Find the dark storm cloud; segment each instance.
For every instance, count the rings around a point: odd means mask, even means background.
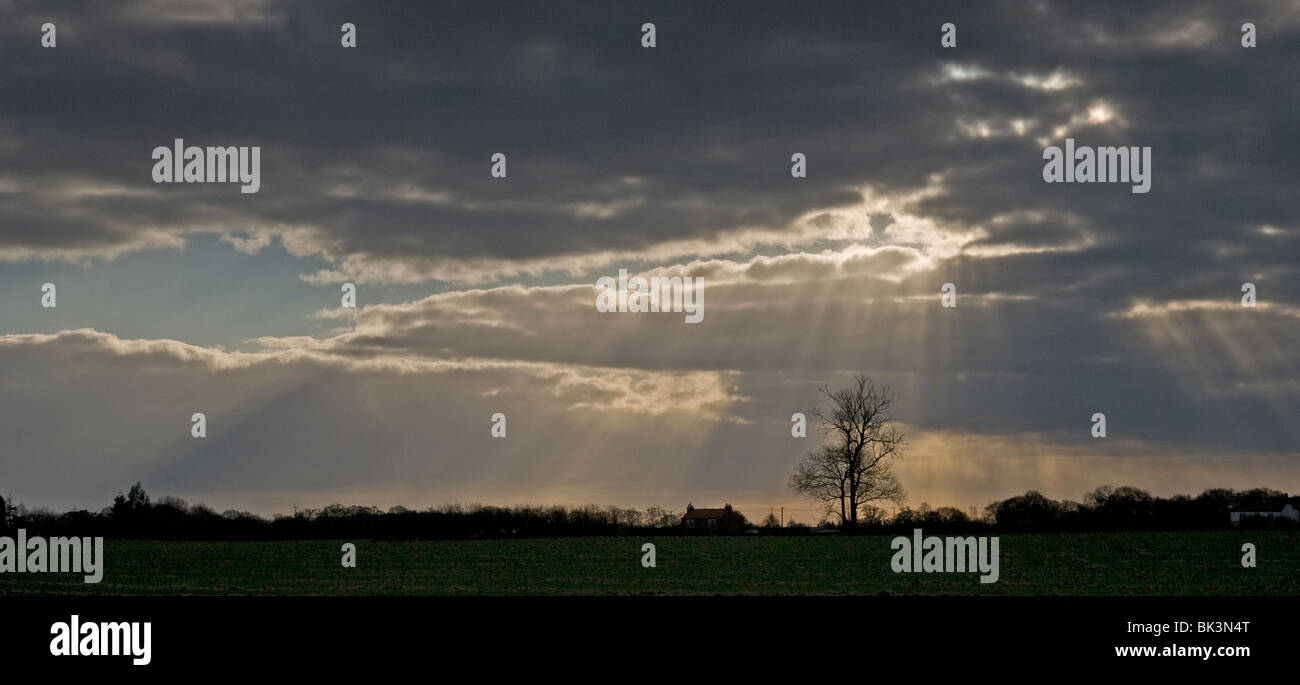
[[[141,3],[58,5],[19,10],[0,35],[6,97],[0,111],[11,137],[0,163],[36,182],[73,176],[159,193],[73,213],[65,203],[16,192],[1,205],[0,248],[39,247],[50,233],[73,235],[89,249],[135,238],[109,221],[177,232],[310,225],[312,237],[302,248],[336,260],[358,255],[373,263],[408,262],[423,276],[439,275],[426,259],[542,260],[559,255],[636,251],[674,240],[712,240],[743,227],[782,228],[802,213],[855,202],[857,186],[898,193],[926,186],[931,174],[945,174],[945,192],[920,202],[920,214],[972,226],[1016,210],[1070,211],[1100,240],[1145,255],[1170,249],[1203,263],[1205,245],[1228,237],[1253,244],[1256,225],[1292,222],[1297,143],[1291,131],[1296,26],[1281,6],[1089,8],[1043,3],[956,4],[874,3],[525,4],[461,3],[357,4],[291,3],[196,4],[186,13]],[[1135,198],[1115,186],[1046,186],[1041,180],[1040,138],[1102,101],[1126,124],[1075,128],[1071,133],[1091,144],[1151,145],[1156,152],[1153,194]],[[151,184],[149,150],[178,136],[194,144],[263,144],[264,186],[256,196]],[[1030,235],[1011,229],[992,231],[986,241],[1043,244],[1078,230],[1047,223]],[[1003,126],[1014,118],[1028,122],[1022,135],[965,136],[959,123]],[[1261,48],[1237,47],[1242,15],[1261,25]],[[39,49],[37,26],[48,18],[59,24],[60,48]],[[938,49],[938,26],[946,20],[959,24],[959,48]],[[510,155],[510,178],[490,179],[488,157],[499,150]],[[809,155],[809,178],[791,180],[788,160],[794,151]],[[657,23],[659,48],[642,49],[638,29],[644,20]],[[340,49],[338,25],[358,24],[359,48]],[[979,77],[943,78],[952,65],[981,70]],[[1058,71],[1078,85],[1055,89],[1041,85]]]

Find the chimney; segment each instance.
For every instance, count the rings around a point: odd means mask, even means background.
[[[686,512],[688,513],[693,512],[694,508],[692,504],[688,503],[687,507],[686,508]]]

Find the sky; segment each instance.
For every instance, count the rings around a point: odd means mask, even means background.
[[[912,505],[975,507],[1031,489],[1076,501],[1097,485],[1133,485],[1163,496],[1220,487],[1300,490],[1300,243],[1296,119],[1300,106],[1300,2],[1201,3],[903,2],[338,3],[258,0],[0,3],[0,491],[32,506],[101,508],[137,480],[151,493],[266,514],[336,502],[417,508],[452,502],[598,504],[676,509],[732,503],[755,521],[777,506],[807,522],[820,516],[785,487],[791,468],[822,436],[792,437],[791,414],[815,409],[820,386],[843,387],[856,372],[892,388],[909,446],[895,469]],[[261,190],[243,194],[236,183],[154,183],[152,151],[179,138],[194,146],[260,146]],[[1043,151],[1070,138],[1079,145],[1151,147],[1151,191],[1134,194],[1127,183],[1045,183]],[[691,324],[679,313],[598,312],[597,279],[634,274],[703,278],[703,321]],[[356,285],[357,309],[341,306],[343,283]],[[56,284],[57,307],[42,307],[42,284]],[[1242,47],[1242,23],[1255,24],[1257,47]],[[206,437],[191,436],[192,413],[206,415]],[[343,23],[356,25],[356,48],[341,46]],[[1241,306],[1243,283],[1256,285],[1256,307]],[[956,287],[957,307],[941,306],[942,284]],[[1106,414],[1107,437],[1092,437],[1095,412]],[[56,47],[41,47],[44,23],[56,25]],[[490,435],[496,412],[507,415],[505,438]],[[506,177],[491,174],[493,154],[507,155]],[[806,178],[791,175],[793,154],[806,156]],[[942,24],[955,25],[956,46],[941,46]],[[655,47],[643,47],[644,23],[655,24]]]

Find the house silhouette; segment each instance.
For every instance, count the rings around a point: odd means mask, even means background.
[[[691,504],[687,504],[686,512],[682,518],[682,527],[689,530],[698,532],[729,533],[741,533],[750,526],[746,518],[729,504],[725,504],[723,508],[696,508]]]

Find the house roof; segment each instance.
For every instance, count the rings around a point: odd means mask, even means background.
[[[1276,500],[1274,501],[1255,501],[1242,503],[1231,508],[1230,511],[1235,512],[1281,512],[1290,502],[1283,500]]]
[[[728,510],[723,508],[708,509],[696,508],[683,515],[683,520],[692,519],[721,519],[726,517]]]

